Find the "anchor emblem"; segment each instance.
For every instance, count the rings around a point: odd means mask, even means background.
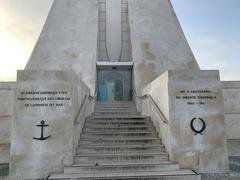
[[[50,125],[46,125],[44,120],[42,120],[40,125],[36,125],[37,127],[41,127],[41,137],[39,138],[33,137],[33,139],[37,140],[41,140],[42,141],[47,139],[52,136],[50,135],[46,137],[44,137],[44,127],[48,127]]]

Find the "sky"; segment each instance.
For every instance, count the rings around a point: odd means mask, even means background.
[[[201,69],[219,69],[220,71],[221,80],[240,80],[240,0],[171,0],[172,3],[184,32],[192,50],[199,64]],[[16,70],[24,68],[27,62],[42,29],[52,4],[53,0],[0,0],[0,81],[14,81],[16,78]]]
[[[220,69],[220,76],[222,80],[240,80],[240,11],[240,0],[171,0],[184,32],[196,58],[199,64],[201,69]]]

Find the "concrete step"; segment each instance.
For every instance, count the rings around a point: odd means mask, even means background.
[[[116,122],[140,122],[138,123],[143,122],[153,122],[149,119],[96,119],[98,120],[94,119],[87,119],[86,122],[91,123],[102,123],[111,122],[109,123]]]
[[[150,172],[144,171],[140,172],[116,173],[110,173],[112,172],[106,173],[97,173],[85,174],[81,173],[61,174],[52,174],[49,179],[54,180],[58,179],[85,180],[96,180],[94,179],[103,180],[111,180],[109,179],[116,180],[201,180],[201,176],[196,174],[190,170],[180,170],[176,171],[168,171]]]
[[[95,115],[88,117],[96,120],[100,120],[105,119],[103,120],[108,119],[117,119],[115,120],[120,119],[124,120],[133,119],[139,119],[137,120],[144,119],[150,119],[150,118],[149,116],[139,115],[134,115],[136,116],[130,115],[114,116],[110,115],[98,116],[93,116]]]
[[[110,104],[106,105],[97,105],[96,104],[95,109],[127,109],[131,108],[132,109],[136,109],[136,108],[135,104],[123,104],[113,105],[115,104],[109,105]]]
[[[110,134],[110,135],[113,134],[128,134],[126,133],[130,134],[135,133],[133,134],[138,133],[144,133],[148,134],[148,133],[152,134],[153,133],[157,133],[156,131],[150,130],[144,130],[140,131],[136,130],[137,131],[105,131],[95,132],[97,131],[89,132],[85,132],[83,133],[90,134],[107,134],[105,135]]]
[[[86,121],[85,125],[99,125],[103,126],[104,125],[112,125],[116,126],[123,125],[135,125],[133,126],[138,125],[152,125],[152,122],[150,121],[106,121],[108,120],[104,121],[88,121],[90,120]]]
[[[122,144],[149,144],[147,143],[154,144],[160,144],[161,142],[161,140],[157,137],[143,137],[137,138],[139,137],[133,137],[135,138],[129,137],[130,138],[124,137],[126,138],[81,138],[80,142],[78,143],[81,145],[86,144],[84,145],[90,144],[101,145],[106,145],[113,144],[111,145]]]
[[[110,131],[108,132],[112,131],[119,132],[136,131],[155,131],[155,128],[152,126],[135,127],[109,127],[105,126],[107,127],[84,127],[84,130],[82,131],[87,132],[95,132]]]
[[[134,105],[135,107],[135,103],[133,102],[121,102],[107,103],[102,102],[100,103],[96,103],[95,106],[127,106]]]
[[[117,101],[119,102],[115,101],[113,102],[98,102],[97,101],[96,106],[113,106],[128,105],[134,105],[136,104],[132,101]]]
[[[136,127],[134,128],[149,127],[153,127],[153,125],[151,124],[119,124],[121,123],[113,124],[90,124],[86,123],[84,127],[85,128],[106,128],[104,127],[113,128],[119,127],[128,128],[132,128]]]
[[[120,133],[104,134],[100,133],[96,134],[92,134],[84,133],[80,136],[83,138],[103,138],[101,139],[110,138],[124,138],[124,137],[128,138],[132,137],[133,138],[150,137],[158,137],[157,133]]]
[[[95,112],[116,112],[114,111],[119,112],[123,112],[121,113],[128,112],[137,112],[137,109],[133,107],[128,107],[124,108],[120,107],[117,108],[117,107],[113,108],[95,108]]]
[[[94,114],[96,114],[100,115],[98,114],[103,115],[113,115],[111,114],[118,115],[124,115],[122,116],[127,115],[139,115],[141,114],[137,111],[135,110],[121,111],[113,110],[109,111],[111,110],[106,110],[102,111],[96,110]]]
[[[136,110],[136,106],[134,105],[130,105],[122,106],[124,105],[117,106],[112,105],[108,106],[95,106],[95,110],[103,110],[101,109],[106,110],[106,109],[109,110],[116,110],[120,109],[125,110],[130,110],[128,109]]]
[[[113,107],[115,106],[107,107],[97,106],[99,107],[95,107],[95,111],[101,110],[99,111],[104,110],[122,110],[120,111],[129,110],[135,110],[136,112],[136,107],[134,106],[118,107]]]
[[[103,101],[105,102],[101,101],[97,101],[96,104],[118,104],[129,103],[133,103],[134,105],[134,101],[130,101],[124,100],[126,101]]]
[[[96,107],[95,112],[123,112],[121,113],[128,112],[137,112],[136,108],[128,107],[129,108],[125,107],[127,108],[97,108]]]
[[[77,164],[70,166],[64,167],[64,173],[68,174],[71,173],[103,173],[110,172],[119,173],[136,172],[149,171],[147,172],[162,171],[173,171],[180,170],[180,168],[178,164],[174,163],[142,163],[128,164],[124,163],[120,164],[114,164],[112,163],[108,165],[95,164],[94,166],[83,165]]]
[[[94,112],[95,116],[121,116],[119,117],[123,116],[127,116],[125,115],[131,116],[132,115],[133,116],[140,115],[140,112],[95,112],[95,114]]]
[[[136,115],[141,114],[139,112],[135,111],[95,111],[95,115],[102,115],[106,114],[109,115],[113,114],[116,115],[114,114],[119,115],[127,115],[125,114],[132,115]]]
[[[158,137],[158,134],[154,131],[143,132],[139,131],[140,132],[111,132],[113,133],[105,132],[100,132],[96,133],[98,132],[90,133],[83,133],[81,136],[81,138],[107,138],[111,137],[114,138],[133,137]]]
[[[77,148],[77,152],[78,154],[89,153],[144,153],[149,152],[153,153],[160,152],[165,152],[165,148],[164,145],[157,145],[153,144],[155,145],[142,145],[144,146],[138,145],[117,145],[113,146],[111,145],[107,146],[99,145],[100,146],[92,145],[86,145],[80,146]]]
[[[135,110],[121,110],[123,111],[119,110],[97,110],[96,109],[95,114],[120,114],[121,115],[132,114],[136,115],[140,113],[139,112]]]
[[[159,162],[145,161],[135,161],[121,162],[118,161],[114,162],[106,162],[98,163],[97,166],[121,166],[125,165],[123,166],[130,165],[128,166],[133,165],[144,164],[148,165],[161,164],[177,164],[176,162],[164,161]],[[80,164],[73,164],[72,166],[76,165],[87,166],[96,166],[96,162],[92,163],[88,163]]]
[[[118,107],[112,106],[108,107],[95,107],[95,111],[99,110],[102,111],[100,110],[106,111],[104,110],[109,111],[116,111],[120,110],[124,111],[135,110],[136,112],[136,107],[134,106],[127,106],[123,107],[121,106]]]
[[[145,161],[155,162],[168,161],[168,154],[164,152],[160,152],[156,153],[115,153],[109,154],[111,153],[106,154],[100,153],[86,153],[78,155],[76,155],[74,160],[75,162],[75,164],[94,163],[111,163],[118,162],[118,163],[122,162],[126,163],[130,162]]]

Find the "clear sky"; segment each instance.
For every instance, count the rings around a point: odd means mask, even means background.
[[[199,64],[202,69],[220,69],[222,80],[240,80],[240,0],[171,0],[177,15],[190,45]],[[24,69],[24,68],[29,57],[40,33],[50,8],[53,0],[0,0],[0,81],[6,81],[15,80],[16,76],[16,69]]]

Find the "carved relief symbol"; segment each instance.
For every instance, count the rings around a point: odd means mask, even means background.
[[[203,135],[203,131],[204,132],[206,128],[206,124],[204,120],[201,118],[193,118],[191,121],[190,126],[193,132],[194,130],[195,134],[195,135],[199,134]],[[202,126],[201,129],[198,130],[198,128],[197,130],[194,124],[194,123],[197,119],[201,121]]]
[[[48,127],[50,125],[45,125],[45,121],[43,120],[42,120],[40,125],[36,125],[37,127],[41,127],[41,137],[39,138],[33,137],[33,139],[37,140],[41,140],[42,141],[47,139],[52,136],[50,135],[46,137],[44,137],[44,127]]]

